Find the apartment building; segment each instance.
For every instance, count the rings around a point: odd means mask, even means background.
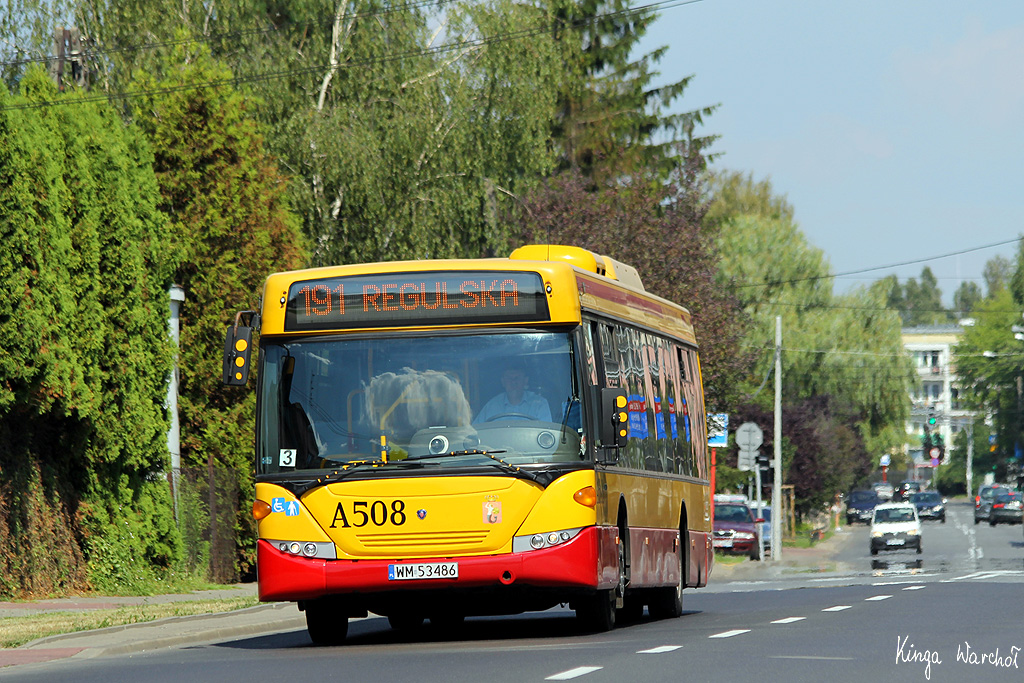
[[[911,455],[917,468],[928,468],[932,466],[931,456],[921,447],[926,425],[932,434],[939,433],[946,447],[944,461],[948,458],[948,450],[955,434],[969,425],[972,414],[960,405],[955,367],[952,361],[952,351],[964,333],[961,325],[950,324],[902,328],[902,337],[904,348],[912,356],[919,382],[911,392],[911,415],[906,427],[907,435],[906,452]],[[932,416],[936,422],[932,425],[927,425]]]

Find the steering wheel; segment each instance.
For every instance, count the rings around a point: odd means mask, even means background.
[[[485,422],[495,421],[501,418],[512,418],[532,420],[535,421],[536,419],[534,416],[523,413],[513,412],[508,412],[495,415],[486,419]]]

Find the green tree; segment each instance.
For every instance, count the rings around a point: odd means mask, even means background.
[[[1001,256],[995,256],[987,261],[983,269],[983,277],[985,284],[986,297],[992,297],[1001,289],[1008,286],[1014,273],[1014,265],[1008,258]]]
[[[942,294],[936,278],[929,267],[925,266],[921,271],[920,281],[910,277],[903,286],[896,285],[891,288],[889,307],[900,312],[905,327],[950,323],[953,319],[951,313],[944,308],[941,298]]]
[[[244,503],[251,491],[252,434],[255,412],[255,394],[251,390],[221,386],[221,356],[225,329],[239,309],[256,309],[267,273],[301,266],[306,256],[297,221],[289,209],[286,195],[287,181],[264,148],[263,140],[249,110],[255,104],[227,85],[193,87],[199,84],[230,81],[230,73],[203,49],[181,52],[163,81],[139,73],[135,86],[147,94],[135,109],[139,127],[145,131],[155,151],[153,166],[159,188],[159,208],[172,218],[168,230],[173,281],[184,288],[186,300],[182,307],[179,361],[182,466],[220,471],[227,477],[226,502],[238,513],[234,523],[240,549],[235,566],[240,575],[250,571],[254,560],[252,521]],[[233,581],[238,574],[214,577]]]
[[[1015,303],[1019,306],[1024,306],[1024,239],[1018,243],[1018,250],[1015,267],[1007,283]]]
[[[518,41],[469,46],[439,59],[422,55],[399,61],[383,61],[357,73],[341,72],[330,81],[324,106],[313,113],[314,125],[290,164],[312,169],[305,177],[299,201],[315,243],[315,264],[438,257],[478,256],[507,250],[507,233],[497,217],[530,183],[550,170],[553,163],[546,131],[554,109],[554,92],[549,83],[558,79],[561,62],[549,37],[540,34],[527,43]],[[447,42],[459,43],[475,36],[501,35],[534,29],[541,18],[535,9],[502,1],[494,4],[452,4],[446,20]],[[352,35],[364,31],[363,40],[375,45],[389,44],[389,35],[371,21],[355,22]]]
[[[43,69],[34,69],[21,80],[19,98],[0,94],[0,146],[4,179],[0,184],[0,270],[7,285],[0,296],[0,342],[5,350],[0,369],[0,467],[5,472],[0,532],[6,548],[30,549],[13,556],[0,550],[6,593],[82,588],[87,580],[94,586],[114,591],[154,579],[175,566],[180,549],[166,482],[160,475],[167,467],[165,396],[171,356],[167,330],[166,271],[154,250],[164,219],[155,208],[155,185],[146,146],[107,104],[75,102],[79,94],[59,95]],[[64,107],[38,106],[59,97]]]
[[[629,0],[548,0],[546,5],[553,21],[553,32],[563,51],[567,69],[559,84],[558,114],[553,123],[552,137],[559,150],[559,170],[576,168],[599,185],[620,177],[635,177],[642,171],[651,172],[658,181],[667,182],[670,175],[688,156],[677,153],[681,144],[692,147],[694,152],[705,154],[714,137],[696,137],[695,130],[715,108],[710,107],[674,114],[666,113],[683,95],[693,76],[661,85],[653,84],[660,74],[654,68],[668,50],[665,45],[637,58],[634,51],[658,14]]]
[[[999,478],[1005,477],[1018,445],[1024,442],[1024,417],[1022,395],[1022,368],[1024,364],[1024,344],[1014,338],[1011,327],[1021,321],[1009,289],[1003,289],[976,306],[975,325],[964,328],[964,337],[954,350],[954,359],[961,385],[960,397],[969,407],[992,416],[992,429],[996,436],[996,452],[981,457],[988,460]],[[978,470],[987,465],[979,461]]]
[[[810,245],[792,218],[793,212],[783,198],[773,195],[769,181],[754,181],[750,175],[719,173],[712,178],[710,218],[718,225],[722,283],[732,283],[751,321],[744,344],[762,351],[754,373],[748,376],[742,388],[750,400],[774,368],[775,318],[781,316],[783,332],[783,410],[807,410],[816,415],[812,438],[785,431],[786,438],[796,448],[787,471],[804,495],[801,505],[818,501],[809,493],[821,485],[848,485],[875,462],[875,455],[902,444],[911,368],[902,348],[899,316],[886,310],[887,282],[840,297],[832,295],[830,269],[821,251]],[[852,464],[837,481],[815,474],[832,470],[831,456],[812,444],[827,438],[845,446],[840,458]],[[766,408],[771,395],[763,392],[755,399]]]
[[[704,209],[698,171],[702,161],[691,158],[689,173],[677,170],[674,183],[664,187],[647,175],[628,183],[620,182],[598,189],[576,169],[551,178],[526,197],[521,211],[513,219],[519,223],[515,234],[519,243],[573,244],[606,255],[637,268],[647,290],[690,309],[701,353],[702,372],[707,406],[728,406],[734,403],[739,379],[749,373],[752,354],[739,346],[746,320],[733,296],[715,281],[719,260],[713,233],[707,231],[701,220]]]
[[[953,306],[958,315],[962,317],[969,315],[977,304],[983,298],[980,287],[976,283],[964,281],[954,294],[953,301]]]
[[[383,0],[347,0],[335,3],[312,0],[287,4],[236,3],[212,8],[202,1],[130,0],[82,6],[83,21],[109,50],[109,72],[117,77],[139,66],[156,75],[174,60],[167,57],[170,47],[121,52],[118,46],[143,43],[154,45],[202,41],[232,70],[245,92],[258,98],[262,105],[249,112],[265,125],[268,148],[291,174],[291,199],[312,246],[314,264],[491,254],[506,251],[505,227],[495,219],[505,204],[514,203],[527,185],[549,172],[555,161],[548,134],[555,109],[558,85],[564,81],[565,62],[550,33],[551,19],[544,10],[508,0],[445,3],[442,9],[423,3],[392,4]]]

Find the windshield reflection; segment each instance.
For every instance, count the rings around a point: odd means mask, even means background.
[[[300,340],[286,343],[264,342],[261,359],[261,394],[257,452],[258,474],[332,468],[354,461],[424,459],[449,465],[478,464],[481,456],[471,451],[502,451],[501,460],[515,464],[579,461],[582,457],[579,382],[574,370],[572,336],[565,332],[524,332],[451,336]]]

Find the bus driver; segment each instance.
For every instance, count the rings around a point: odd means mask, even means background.
[[[549,403],[541,396],[526,389],[528,379],[525,366],[520,363],[512,363],[502,373],[501,380],[504,390],[486,403],[472,422],[477,423],[487,422],[500,418],[537,420],[551,422]]]

